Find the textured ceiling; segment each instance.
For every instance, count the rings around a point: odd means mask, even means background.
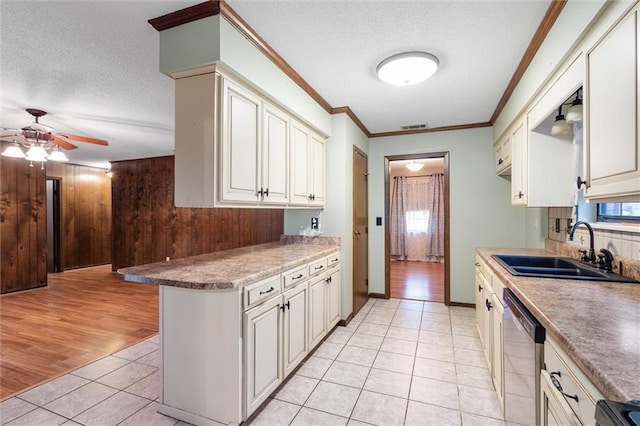
[[[371,132],[396,131],[403,125],[427,123],[431,128],[488,121],[549,5],[549,0],[517,1],[268,1],[229,0],[229,4],[323,97],[334,107],[349,106]],[[107,148],[82,144],[78,150],[66,152],[72,162],[95,165],[100,162],[171,154],[173,149],[174,94],[172,80],[158,72],[158,33],[147,23],[148,19],[195,4],[200,1],[2,1],[0,5],[0,60],[1,86],[0,127],[22,127],[32,121],[23,108],[41,108],[50,113],[40,121],[59,131],[106,139],[111,143]],[[375,67],[385,57],[405,50],[424,50],[439,56],[441,67],[437,74],[425,83],[408,87],[387,86],[375,77]]]

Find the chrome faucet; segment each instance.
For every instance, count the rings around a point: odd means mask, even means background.
[[[590,248],[588,254],[584,251],[582,256],[581,260],[591,263],[596,264],[596,257],[594,247],[594,235],[592,227],[586,222],[581,221],[577,221],[571,229],[569,236],[569,241],[573,241],[574,237],[575,230],[577,229],[579,225],[585,225],[589,232],[590,238]]]

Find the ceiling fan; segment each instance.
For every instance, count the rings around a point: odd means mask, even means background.
[[[38,119],[48,113],[42,110],[29,108],[25,110],[36,119],[29,125],[19,129],[0,127],[0,140],[14,143],[2,152],[3,156],[23,158],[29,161],[38,161],[43,162],[48,160],[55,161],[68,161],[67,157],[59,148],[70,150],[78,147],[70,141],[109,146],[106,140],[64,133],[53,133],[53,128],[40,123]],[[25,155],[20,146],[27,148],[28,150]]]

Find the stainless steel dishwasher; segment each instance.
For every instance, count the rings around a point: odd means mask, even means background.
[[[544,359],[543,354],[545,331],[543,327],[518,299],[510,289],[504,288],[503,298],[505,305],[503,317],[504,367],[505,378],[504,383],[504,391],[505,419],[507,424],[514,423],[534,426],[540,424],[539,404],[540,398],[540,375]]]

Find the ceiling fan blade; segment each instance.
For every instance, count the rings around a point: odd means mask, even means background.
[[[57,145],[61,148],[68,150],[75,149],[78,147],[77,146],[73,144],[62,138],[58,137],[58,135],[52,137],[49,141],[49,143],[55,144]]]
[[[82,136],[63,133],[57,133],[55,136],[57,139],[62,138],[69,140],[94,144],[105,146],[108,146],[108,142],[105,140],[93,138],[86,137]]]

